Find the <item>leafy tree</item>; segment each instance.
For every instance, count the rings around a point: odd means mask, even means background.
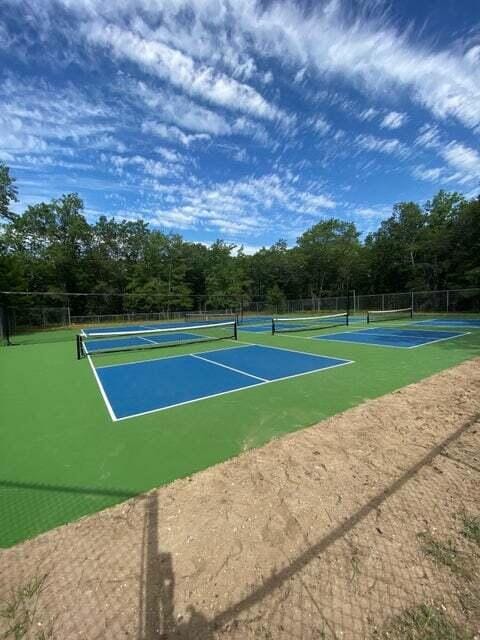
[[[268,290],[267,295],[267,303],[277,314],[285,305],[286,299],[283,292],[277,284],[276,284]]]
[[[15,219],[16,215],[9,210],[10,202],[18,202],[18,191],[15,185],[15,179],[10,174],[9,167],[4,163],[0,161],[0,218],[4,218],[11,221]]]
[[[316,297],[328,292],[329,288],[337,291],[346,289],[349,280],[352,274],[354,262],[360,250],[359,234],[354,224],[333,218],[316,224],[299,237],[297,242],[300,255],[303,259],[309,296]]]
[[[17,191],[8,167],[0,162],[0,290],[64,292],[92,292],[88,298],[71,296],[70,304],[73,314],[215,308],[229,310],[248,307],[251,302],[281,308],[287,299],[343,294],[350,288],[363,293],[480,286],[480,197],[467,200],[461,194],[440,191],[423,206],[413,202],[401,202],[395,205],[391,215],[362,242],[354,224],[334,218],[319,221],[303,233],[291,249],[283,239],[248,256],[241,248],[219,239],[210,246],[184,241],[180,235],[164,233],[142,221],[118,220],[101,216],[91,225],[85,217],[83,202],[77,194],[68,194],[51,201],[28,206],[22,214],[13,214],[8,207],[17,200]],[[50,296],[50,304],[65,305],[65,297],[55,299]],[[31,300],[18,297],[18,304],[33,304]]]

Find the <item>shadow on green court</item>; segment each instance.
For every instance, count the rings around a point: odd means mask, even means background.
[[[139,494],[127,489],[88,487],[90,486],[67,486],[0,480],[0,546],[8,547],[24,539],[38,534],[44,527],[45,517],[54,526],[60,526],[78,518],[80,513],[86,509],[91,512],[102,509]]]

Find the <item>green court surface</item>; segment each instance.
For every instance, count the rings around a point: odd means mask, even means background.
[[[351,360],[353,364],[251,388],[119,422],[111,421],[87,358],[76,361],[74,331],[51,332],[22,339],[23,344],[0,348],[0,546],[7,547],[57,526],[95,512],[145,491],[188,475],[234,456],[247,449],[315,423],[334,414],[414,382],[480,354],[480,329],[473,329],[465,336],[412,349],[402,349],[310,339],[311,333],[272,336],[267,333],[240,332],[240,341],[275,346]],[[214,342],[101,356],[101,365],[227,348],[235,345],[232,341]],[[328,332],[346,330],[342,327]],[[353,324],[348,330],[359,329]]]

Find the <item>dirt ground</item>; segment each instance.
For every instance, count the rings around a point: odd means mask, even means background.
[[[113,639],[199,639],[203,640],[409,638],[480,638],[480,358],[363,405],[195,475],[0,552],[0,638]],[[431,625],[434,635],[421,635]]]

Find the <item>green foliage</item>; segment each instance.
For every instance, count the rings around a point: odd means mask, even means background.
[[[0,220],[2,217],[8,220],[14,220],[16,216],[9,208],[11,202],[17,202],[18,200],[17,196],[18,192],[15,186],[15,179],[10,174],[9,167],[0,161]]]
[[[271,307],[277,312],[281,311],[284,304],[286,300],[285,296],[283,292],[277,284],[276,284],[267,291],[267,304]]]
[[[367,253],[370,273],[369,284],[371,291],[428,290],[480,286],[480,268],[478,250],[480,243],[480,198],[467,201],[459,194],[440,191],[423,209],[414,203],[401,203],[395,206],[393,215],[383,222],[377,231],[366,238],[365,248]]]
[[[476,544],[480,545],[480,516],[472,516],[468,514],[464,513],[462,516],[463,527],[462,532],[463,536],[469,540],[476,543]]]
[[[3,618],[7,624],[7,628],[1,637],[3,639],[20,640],[24,638],[28,635],[36,640],[43,640],[49,638],[53,638],[53,627],[50,623],[44,630],[35,629],[35,626],[43,626],[36,620],[37,612],[38,599],[47,579],[47,574],[34,577],[28,582],[20,586],[12,593],[10,598],[0,603],[0,618]]]
[[[452,540],[441,541],[436,539],[428,532],[423,532],[418,534],[418,538],[421,542],[421,549],[423,553],[433,559],[436,564],[444,566],[448,568],[454,573],[468,579],[470,576],[468,568],[466,567],[462,556]]]
[[[397,616],[387,625],[383,632],[374,634],[375,638],[395,640],[473,640],[473,635],[461,628],[441,609],[430,605],[423,604],[418,606],[407,609]]]
[[[0,218],[4,221],[0,231],[0,290],[68,292],[89,292],[97,295],[87,300],[78,298],[69,300],[73,315],[202,308],[239,310],[253,300],[266,300],[273,307],[281,308],[285,300],[320,296],[345,294],[349,288],[361,293],[471,287],[480,286],[480,198],[467,200],[458,194],[441,191],[423,207],[411,201],[395,205],[392,215],[362,241],[354,223],[333,218],[318,221],[298,238],[296,246],[289,249],[285,240],[280,239],[269,248],[264,247],[254,255],[245,255],[243,249],[219,239],[210,246],[184,241],[181,236],[152,229],[143,221],[118,220],[101,215],[93,225],[86,220],[81,198],[75,193],[30,206],[20,215],[10,214],[8,207],[18,196],[8,167],[0,162]],[[126,297],[111,295],[131,293]]]

